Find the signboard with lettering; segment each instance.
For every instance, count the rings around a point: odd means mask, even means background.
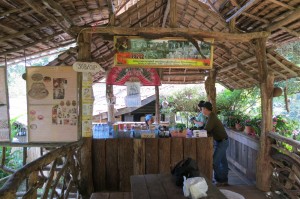
[[[199,41],[191,42],[185,39],[181,38],[167,38],[150,40],[139,37],[119,36],[115,36],[114,40],[117,53],[115,54],[115,58],[114,60],[115,66],[125,67],[154,68],[193,68],[210,69],[212,68],[213,54],[213,39],[206,39],[203,41]]]
[[[73,69],[77,72],[101,72],[99,71],[105,72],[105,71],[98,63],[94,62],[75,62],[73,65]]]

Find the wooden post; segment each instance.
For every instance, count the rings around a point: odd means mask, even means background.
[[[274,74],[268,71],[268,68],[266,58],[266,38],[261,39],[257,39],[255,49],[258,66],[260,83],[261,97],[261,104],[262,118],[261,131],[258,155],[256,165],[256,184],[257,188],[263,191],[269,191],[270,188],[272,169],[270,162],[270,150],[271,148],[270,141],[267,137],[268,133],[272,131],[272,104],[273,92]]]
[[[80,160],[81,178],[79,184],[79,191],[83,198],[84,199],[88,199],[93,192],[94,191],[92,175],[92,137],[82,137],[83,141],[83,144],[81,150],[81,162]],[[78,56],[78,60],[81,61],[90,61],[91,53],[91,34],[81,33],[80,35],[79,33],[78,44],[79,49]],[[78,73],[78,80],[79,92],[81,95],[82,87],[82,73]],[[80,94],[79,105],[80,103],[80,110],[79,121],[82,121],[82,98]],[[78,129],[82,134],[82,126],[80,122],[78,125]]]
[[[156,115],[155,119],[155,123],[159,124],[160,122],[160,111],[159,109],[160,105],[159,101],[160,103],[159,94],[159,86],[155,86],[155,95],[156,99],[155,106],[155,117]]]
[[[113,85],[106,85],[106,96],[107,100],[108,112],[107,111],[108,115],[107,117],[108,123],[114,123],[114,118],[115,120],[114,113],[114,104],[112,102],[114,96],[113,91]]]
[[[170,13],[169,17],[170,21],[170,27],[175,28],[177,27],[177,0],[168,0],[169,2],[167,3],[170,3]]]
[[[205,82],[205,88],[207,95],[207,100],[211,102],[213,106],[213,112],[217,113],[216,100],[216,87],[215,87],[217,71],[215,69],[211,69],[207,78]]]

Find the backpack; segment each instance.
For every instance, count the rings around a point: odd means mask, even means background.
[[[171,172],[172,174],[175,178],[175,182],[177,186],[182,186],[183,184],[184,179],[183,176],[187,177],[185,178],[198,177],[199,175],[199,171],[198,166],[196,161],[191,158],[187,157],[189,158],[186,158],[177,163]]]

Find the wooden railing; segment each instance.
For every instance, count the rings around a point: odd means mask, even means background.
[[[272,152],[271,156],[272,158],[271,163],[273,167],[273,170],[271,186],[272,195],[276,198],[283,198],[300,199],[300,142],[274,133],[270,133],[268,134],[272,141]]]
[[[259,148],[259,140],[244,133],[243,132],[237,131],[230,129],[226,129],[226,131],[229,137],[229,146],[227,150],[227,157],[228,161],[232,166],[232,168],[245,175],[249,181],[246,183],[253,184],[254,184],[256,179],[256,161]]]
[[[20,169],[14,172],[7,180],[0,190],[0,198],[10,199],[21,198],[71,198],[80,198],[79,184],[80,174],[80,149],[82,145],[82,141],[72,143],[59,146],[51,147],[51,150],[41,157],[27,164]],[[17,147],[23,146],[21,145]]]

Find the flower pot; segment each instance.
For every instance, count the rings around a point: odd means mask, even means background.
[[[235,125],[235,129],[239,131],[242,131],[243,127],[240,123],[236,123]]]
[[[253,131],[251,126],[245,126],[244,132],[248,134],[252,134]]]

